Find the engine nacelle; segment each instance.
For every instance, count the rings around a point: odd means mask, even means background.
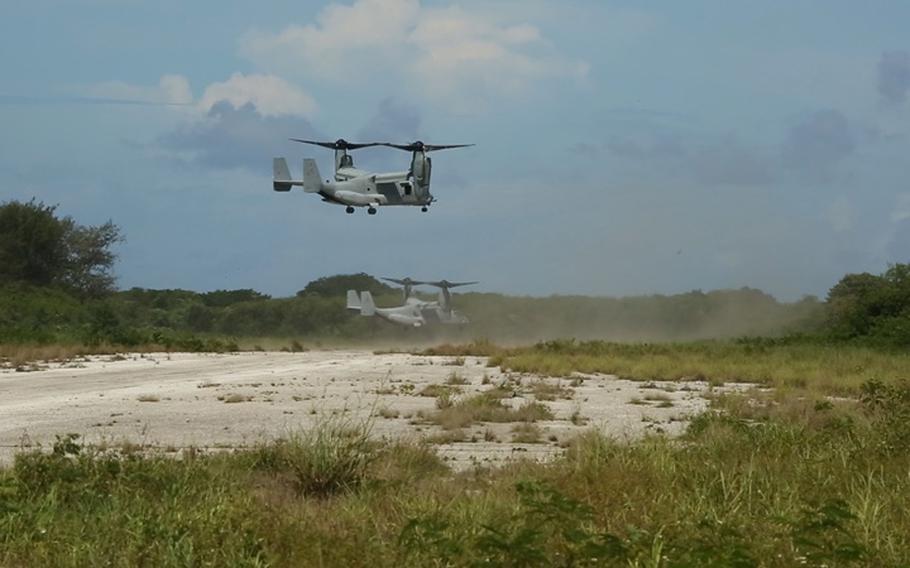
[[[424,153],[420,152],[415,152],[412,159],[411,168],[411,174],[416,183],[419,188],[425,188],[429,185],[433,160]]]

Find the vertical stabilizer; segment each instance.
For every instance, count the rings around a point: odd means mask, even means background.
[[[350,310],[361,310],[361,302],[359,296],[355,290],[347,290],[347,303],[346,307]]]
[[[304,170],[303,181],[304,191],[308,193],[318,193],[322,188],[322,183],[320,174],[315,159],[304,159]]]
[[[371,316],[375,315],[376,308],[371,294],[369,291],[361,291],[361,315],[366,316]]]
[[[290,190],[292,186],[292,181],[287,163],[285,158],[273,158],[273,190],[276,191],[285,192]]]

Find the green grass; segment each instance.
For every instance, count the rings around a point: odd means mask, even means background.
[[[726,382],[752,382],[771,387],[805,389],[828,394],[855,395],[864,382],[875,379],[890,381],[910,378],[910,353],[841,342],[826,342],[802,340],[755,340],[705,341],[685,343],[639,344],[630,343],[554,341],[528,347],[498,348],[486,342],[461,346],[441,346],[440,353],[450,356],[456,353],[486,355],[490,357],[489,364],[513,371],[565,377],[575,372],[616,374],[623,378],[642,380],[706,380],[716,384]]]
[[[82,447],[74,437],[61,437],[51,454],[19,454],[13,467],[0,471],[0,565],[299,566],[355,565],[388,566],[709,566],[899,566],[910,556],[910,386],[873,383],[863,389],[862,404],[803,399],[774,404],[748,404],[733,396],[717,401],[725,413],[712,412],[697,418],[680,442],[658,436],[627,445],[590,432],[573,441],[564,457],[549,464],[519,462],[500,469],[453,473],[425,446],[366,439],[364,429],[337,422],[254,450],[203,457],[189,452],[179,459],[134,453],[125,457]]]
[[[440,398],[445,402],[436,406],[440,409],[429,417],[429,421],[437,424],[446,430],[452,430],[464,428],[473,424],[485,422],[503,423],[512,422],[531,422],[553,418],[553,414],[547,406],[535,401],[527,401],[517,406],[508,405],[504,403],[501,395],[495,388],[493,392],[487,392],[453,401],[449,395]]]

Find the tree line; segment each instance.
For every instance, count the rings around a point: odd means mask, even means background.
[[[455,307],[472,321],[468,326],[416,331],[358,315],[345,309],[346,290],[371,290],[379,305],[397,305],[401,292],[366,274],[333,275],[315,279],[290,298],[275,298],[251,289],[221,290],[200,293],[186,290],[116,289],[113,269],[116,257],[111,248],[123,240],[121,229],[110,221],[98,226],[82,226],[69,217],[58,217],[55,207],[34,201],[0,203],[0,342],[104,342],[131,345],[151,342],[204,348],[217,337],[388,338],[424,338],[453,341],[484,337],[497,341],[534,341],[559,337],[614,340],[659,341],[730,337],[806,334],[838,341],[863,341],[888,345],[910,346],[910,264],[895,264],[882,274],[848,274],[831,289],[825,301],[809,296],[797,302],[781,302],[759,290],[749,288],[620,298],[574,296],[518,297],[486,293],[455,294]]]

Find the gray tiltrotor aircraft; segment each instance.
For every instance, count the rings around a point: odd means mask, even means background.
[[[375,214],[378,206],[404,205],[421,207],[424,212],[435,199],[430,193],[431,158],[427,156],[428,152],[446,149],[466,147],[473,144],[449,145],[430,145],[419,141],[404,145],[374,142],[368,143],[350,143],[343,139],[332,142],[325,142],[297,139],[290,140],[319,146],[335,150],[335,179],[322,181],[315,159],[305,158],[303,164],[303,180],[292,180],[285,158],[273,158],[273,190],[287,192],[294,186],[302,186],[306,193],[318,193],[326,202],[345,205],[347,214],[354,213],[354,207],[366,207],[369,214]],[[385,146],[411,152],[411,163],[408,171],[385,173],[373,173],[355,168],[352,157],[347,151],[373,146]]]
[[[404,285],[404,305],[390,308],[377,308],[369,291],[363,291],[359,294],[354,290],[347,290],[347,309],[359,311],[362,316],[376,316],[396,324],[418,327],[431,323],[452,324],[468,324],[467,318],[452,309],[449,289],[454,287],[474,284],[478,282],[469,282],[455,283],[444,280],[436,282],[415,281],[409,278],[400,279],[384,278],[386,280]],[[426,301],[411,295],[412,286],[429,285],[441,288],[438,301]]]

